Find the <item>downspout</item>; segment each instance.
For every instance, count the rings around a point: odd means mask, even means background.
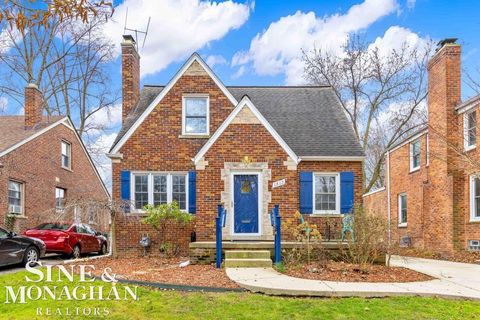
[[[390,183],[390,151],[387,151],[387,207],[388,213],[387,217],[388,225],[388,243],[389,249],[391,246],[391,210]]]

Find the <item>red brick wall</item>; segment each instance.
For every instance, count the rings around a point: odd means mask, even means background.
[[[157,106],[146,118],[121,149],[123,157],[120,163],[112,163],[112,193],[113,199],[120,200],[120,174],[121,170],[138,171],[181,171],[185,172],[195,169],[192,159],[209,138],[182,138],[182,95],[192,93],[209,95],[210,113],[210,132],[213,134],[235,107],[223,93],[209,76],[205,73],[204,75],[182,75],[168,93]],[[143,233],[154,235],[156,231],[134,219],[126,219],[119,217],[120,221],[117,230],[123,233],[117,233],[117,247],[119,254],[137,254],[142,251],[138,243]],[[177,241],[185,252],[188,248],[192,227],[180,227],[176,230],[170,227],[169,232],[177,236]]]
[[[364,208],[366,212],[382,216],[387,219],[388,217],[388,196],[386,188],[381,189],[377,190],[363,196]]]
[[[0,159],[0,163],[4,163],[4,168],[0,169],[0,224],[4,223],[8,207],[7,192],[9,179],[17,180],[24,183],[25,196],[24,207],[25,218],[18,218],[17,231],[21,231],[28,227],[32,227],[49,218],[46,211],[55,208],[55,187],[66,188],[66,201],[85,199],[107,200],[108,198],[86,155],[72,130],[63,125],[59,125],[43,134]],[[63,139],[71,143],[72,165],[71,171],[61,168],[61,143]]]
[[[428,191],[428,173],[431,169],[431,165],[427,163],[426,151],[427,135],[425,134],[420,137],[421,155],[421,160],[420,169],[410,173],[410,142],[391,152],[389,162],[391,214],[391,234],[393,243],[398,242],[401,237],[408,236],[412,239],[412,245],[416,247],[423,247],[426,220],[429,219],[429,214],[425,213],[424,204],[429,196]],[[407,194],[407,227],[399,226],[398,196],[403,193]]]
[[[272,191],[272,199],[269,209],[276,203],[280,204],[282,219],[291,220],[298,207],[299,196],[298,192],[299,170],[330,171],[355,171],[355,200],[361,203],[362,183],[361,162],[306,162],[300,164],[297,171],[289,171],[282,161],[288,160],[285,152],[261,124],[231,124],[206,155],[205,160],[209,162],[204,170],[197,170],[197,212],[194,225],[198,241],[214,240],[215,231],[214,224],[217,206],[221,199],[224,183],[220,175],[225,162],[240,162],[244,156],[250,156],[254,162],[267,162],[272,172],[271,182],[280,179],[286,178],[288,184]],[[122,147],[120,152],[123,156],[122,161],[112,163],[113,199],[120,199],[120,174],[121,170],[138,171],[181,171],[196,170],[192,160],[207,139],[182,138],[182,95],[192,93],[209,95],[210,105],[210,133],[214,132],[233,110],[234,106],[215,84],[211,78],[206,75],[183,75],[157,106],[146,118],[142,124]],[[118,254],[141,254],[141,248],[138,243],[142,234],[157,235],[153,229],[140,223],[138,219],[120,215],[117,221],[117,232],[116,241]],[[168,230],[172,235],[176,235],[177,243],[183,247],[190,240],[191,226]],[[320,218],[314,218],[318,221],[324,221]]]
[[[135,43],[127,40],[121,44],[122,52],[122,120],[124,121],[132,109],[134,108],[138,101],[140,96],[140,57],[135,48]]]

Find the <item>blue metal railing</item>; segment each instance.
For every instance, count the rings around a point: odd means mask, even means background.
[[[275,205],[273,209],[271,210],[270,214],[270,218],[271,224],[274,228],[274,263],[276,264],[281,262],[282,261],[281,252],[281,218],[279,214],[279,205]]]
[[[223,206],[222,204],[218,204],[217,208],[216,227],[216,268],[221,268],[222,260],[222,228],[225,227],[227,211]]]

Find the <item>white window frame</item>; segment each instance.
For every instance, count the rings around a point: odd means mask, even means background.
[[[410,142],[409,147],[410,168],[410,172],[413,172],[419,170],[421,166],[421,142],[420,138],[418,138]],[[413,147],[415,143],[418,143],[419,145],[419,161],[418,166],[414,167]]]
[[[147,187],[148,197],[148,204],[153,206],[154,200],[153,191],[154,181],[153,176],[158,175],[167,175],[167,203],[171,203],[173,198],[173,190],[172,177],[177,175],[180,176],[185,176],[185,192],[186,194],[185,209],[181,211],[189,212],[189,181],[188,172],[162,172],[140,171],[131,172],[130,181],[130,200],[131,204],[132,212],[137,213],[145,213],[145,210],[135,208],[135,175],[147,175],[147,181],[148,189]]]
[[[71,170],[72,164],[72,144],[69,142],[65,140],[62,140],[61,143],[61,167],[65,169]],[[63,147],[64,143],[67,147],[68,155],[66,155],[68,158],[68,166],[64,166],[63,161],[63,155],[64,157],[63,151]]]
[[[331,215],[340,214],[340,195],[341,191],[340,186],[340,173],[336,172],[314,172],[313,175],[313,192],[312,190],[313,196],[313,214],[324,215]],[[315,194],[316,186],[316,176],[335,176],[336,180],[336,195],[335,193],[336,199],[336,208],[334,211],[330,210],[316,210],[316,192]]]
[[[205,94],[188,94],[182,96],[182,135],[189,136],[208,136],[210,133],[209,129],[210,125],[210,102],[209,95]],[[206,99],[206,132],[204,133],[187,133],[186,130],[186,100],[190,98],[201,98]]]
[[[477,109],[473,109],[466,112],[465,112],[463,117],[464,129],[464,150],[467,151],[471,150],[476,148],[476,141],[475,144],[470,145],[469,136],[469,130],[470,128],[468,126],[468,118],[471,113],[476,112]],[[476,119],[475,119],[477,122],[477,117],[478,115],[476,113]],[[475,131],[477,128],[476,127],[475,125]]]
[[[55,207],[57,211],[59,211],[64,210],[65,206],[65,202],[66,196],[65,198],[66,193],[66,189],[64,188],[59,187],[55,187]],[[58,206],[57,199],[58,199],[57,195],[59,191],[62,191],[63,193],[63,198],[62,196],[63,202],[63,206],[61,207]]]
[[[476,211],[475,208],[475,185],[474,181],[476,178],[480,178],[480,175],[476,174],[472,174],[474,175],[470,175],[469,184],[470,182],[470,189],[469,187],[470,192],[469,196],[470,206],[470,222],[480,222],[480,216],[475,216]]]
[[[406,227],[408,222],[408,198],[406,193],[402,193],[398,194],[397,202],[398,210],[398,226],[401,227]],[[407,221],[402,221],[402,204],[401,199],[402,197],[406,197],[407,211]]]
[[[12,179],[7,180],[7,195],[8,213],[10,214],[14,214],[17,216],[24,216],[25,214],[25,206],[24,208],[25,200],[25,185],[23,182]],[[15,212],[11,210],[11,206],[9,202],[9,198],[8,193],[10,190],[9,186],[10,182],[18,184],[20,187],[20,210],[19,212]]]

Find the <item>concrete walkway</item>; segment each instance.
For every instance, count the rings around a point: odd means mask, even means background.
[[[307,296],[349,297],[353,296],[364,297],[409,296],[434,296],[447,298],[480,300],[480,265],[468,264],[416,258],[392,256],[391,262],[393,266],[405,267],[438,278],[433,280],[420,282],[398,283],[343,282],[323,281],[294,278],[280,273],[271,268],[227,268],[226,272],[229,277],[243,288],[256,292],[274,295]]]

